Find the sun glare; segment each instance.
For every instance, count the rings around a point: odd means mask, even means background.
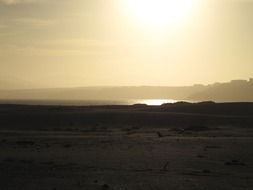
[[[149,105],[155,106],[159,106],[166,103],[174,103],[178,102],[176,100],[168,99],[145,99],[147,100],[143,100],[138,103]]]
[[[141,22],[148,24],[160,26],[165,26],[174,23],[182,22],[190,13],[193,7],[193,1],[195,0],[128,0],[129,6],[131,10],[137,18],[141,20]]]

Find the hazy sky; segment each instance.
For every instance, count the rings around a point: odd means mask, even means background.
[[[190,85],[196,83],[208,84],[218,81],[228,81],[233,79],[253,77],[253,1],[233,0],[183,0],[181,4],[175,5],[176,0],[168,0],[172,4],[164,4],[165,0],[149,0],[149,5],[145,4],[143,0],[138,1],[128,0],[0,0],[0,80],[15,80],[39,87],[74,86],[113,85]]]

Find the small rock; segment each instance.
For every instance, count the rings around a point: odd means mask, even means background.
[[[211,173],[211,171],[206,169],[202,170],[202,172],[208,174],[206,173]]]
[[[197,155],[198,158],[204,158],[204,156],[202,155]]]
[[[72,146],[70,144],[66,144],[65,143],[64,148],[70,148]]]
[[[104,184],[103,186],[102,184],[102,190],[106,190],[109,189],[109,185],[108,184]]]
[[[224,165],[231,166],[242,166],[247,165],[245,163],[238,160],[231,160],[233,161],[228,161],[224,163]]]
[[[156,132],[159,138],[163,137],[163,136],[159,131],[157,132]]]

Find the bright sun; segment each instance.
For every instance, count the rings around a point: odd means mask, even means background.
[[[143,23],[159,26],[165,26],[172,23],[178,23],[183,21],[190,13],[193,7],[193,1],[195,0],[128,0],[130,8],[139,20],[140,19]]]

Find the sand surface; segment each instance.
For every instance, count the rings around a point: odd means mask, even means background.
[[[77,189],[92,190],[100,189],[129,190],[166,190],[170,189],[189,190],[203,190],[207,189],[224,190],[253,190],[253,126],[237,126],[220,124],[212,125],[197,125],[187,124],[165,126],[152,126],[141,124],[123,124],[113,123],[104,125],[102,123],[77,127],[75,124],[72,130],[64,126],[63,130],[43,129],[34,127],[31,131],[31,126],[27,128],[22,124],[19,129],[16,125],[11,129],[1,126],[0,135],[0,190],[73,190]],[[3,120],[5,112],[1,112],[0,114]]]

